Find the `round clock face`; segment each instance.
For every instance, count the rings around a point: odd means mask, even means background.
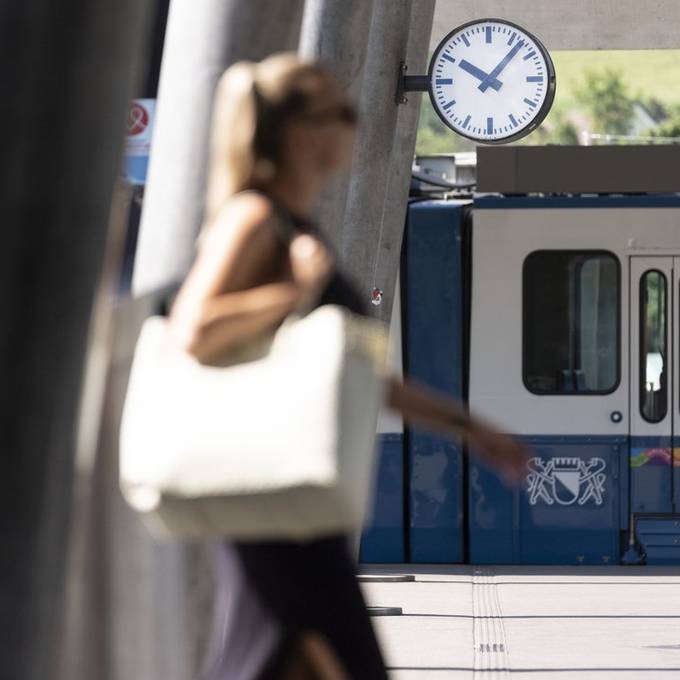
[[[551,58],[539,40],[517,25],[498,19],[484,19],[460,26],[445,37],[433,53],[428,74],[430,98],[436,111],[445,124],[461,135],[488,144],[508,142],[524,136],[537,127],[550,110],[555,93],[555,73]]]

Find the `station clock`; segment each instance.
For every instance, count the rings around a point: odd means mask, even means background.
[[[547,50],[538,39],[525,29],[511,22],[500,19],[481,19],[459,26],[443,38],[432,54],[426,81],[424,77],[411,77],[414,81],[419,78],[422,85],[426,84],[433,107],[443,122],[460,135],[482,143],[493,144],[505,143],[519,139],[534,130],[548,114],[554,98],[556,83],[554,65]]]

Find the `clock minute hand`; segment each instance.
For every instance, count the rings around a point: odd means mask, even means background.
[[[520,40],[488,75],[479,85],[478,87],[483,93],[487,90],[491,83],[502,71],[524,45],[524,41]]]
[[[464,59],[459,62],[459,67],[482,82],[489,77],[489,74]],[[494,78],[488,85],[497,91],[501,88],[502,82]]]

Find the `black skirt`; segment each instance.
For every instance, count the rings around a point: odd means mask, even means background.
[[[226,544],[218,547],[219,593],[217,614],[205,680],[274,680],[280,678],[301,634],[312,630],[324,637],[352,680],[387,680],[387,673],[355,574],[347,537],[339,536],[305,543],[277,542]]]

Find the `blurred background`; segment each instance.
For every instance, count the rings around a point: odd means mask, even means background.
[[[239,59],[258,60],[274,52],[294,50],[330,65],[358,107],[363,122],[350,176],[339,179],[322,201],[318,212],[347,268],[368,299],[381,292],[373,315],[388,323],[399,300],[397,277],[413,165],[425,166],[428,156],[464,154],[454,161],[469,194],[476,182],[475,145],[445,129],[425,96],[410,92],[407,104],[394,100],[400,65],[407,62],[410,74],[426,73],[429,53],[449,30],[473,18],[498,15],[527,26],[541,38],[554,56],[558,84],[554,106],[542,126],[518,145],[673,144],[680,136],[680,5],[673,0],[649,3],[628,0],[515,2],[481,0],[119,0],[26,0],[5,5],[0,15],[0,81],[3,87],[0,201],[3,229],[0,259],[0,433],[3,491],[0,599],[3,680],[131,680],[184,680],[196,676],[212,615],[212,579],[207,553],[210,547],[155,543],[121,498],[117,486],[117,439],[120,414],[134,343],[142,320],[156,310],[164,288],[180,280],[191,262],[202,213],[208,131],[213,87],[224,69]]]

